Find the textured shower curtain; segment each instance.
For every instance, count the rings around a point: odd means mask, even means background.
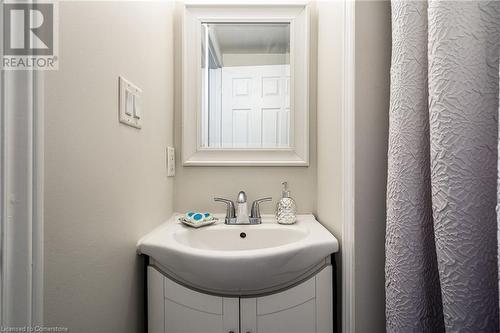
[[[498,149],[500,2],[429,1],[392,1],[392,52],[390,122],[388,165],[386,250],[386,318],[387,332],[499,332],[499,312],[497,218]]]

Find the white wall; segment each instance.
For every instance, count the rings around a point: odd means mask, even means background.
[[[355,30],[356,37],[355,48],[355,64],[356,68],[355,87],[355,139],[356,143],[355,156],[355,240],[356,276],[355,286],[356,292],[356,332],[385,332],[385,291],[384,272],[385,252],[384,254],[386,212],[385,207],[386,195],[387,153],[390,75],[391,45],[391,32],[390,1],[361,1],[356,3],[355,13],[356,17]]]
[[[258,54],[254,53],[241,53],[237,54],[227,53],[222,54],[223,64],[224,67],[233,66],[248,66],[271,65],[278,65],[289,64],[290,60],[290,56],[289,53],[284,54],[274,53],[262,53]]]
[[[319,221],[332,232],[339,241],[342,252],[342,116],[343,86],[342,76],[343,72],[343,42],[344,20],[343,3],[339,1],[320,1],[317,5],[318,66],[317,77],[318,85],[317,100],[317,138],[318,142],[317,151],[317,183],[316,194],[317,198],[316,215]],[[341,310],[341,253],[336,256],[337,272],[337,321],[337,328],[340,328]]]
[[[318,3],[318,69],[317,77],[318,83],[317,104],[317,138],[318,142],[317,155],[317,170],[318,176],[316,193],[317,197],[317,216],[321,221],[337,238],[341,239],[342,223],[342,187],[342,136],[342,107],[343,93],[342,89],[343,55],[343,6],[341,2],[329,2],[323,1]]]
[[[165,147],[173,143],[173,2],[60,2],[60,70],[46,73],[45,185],[45,324],[69,327],[71,332],[142,332],[144,323],[143,302],[143,262],[135,253],[136,240],[172,214],[173,180],[166,177],[165,158]],[[143,89],[143,129],[137,130],[118,123],[118,75],[123,75]]]

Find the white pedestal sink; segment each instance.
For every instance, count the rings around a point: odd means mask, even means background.
[[[224,225],[224,215],[215,215],[220,219],[216,224],[196,229],[181,224],[178,220],[179,214],[174,214],[170,219],[142,238],[137,244],[138,252],[150,256],[150,263],[172,279],[191,288],[220,295],[254,295],[266,293],[285,288],[306,279],[320,270],[329,263],[329,255],[338,251],[338,240],[311,215],[298,215],[296,225],[279,225],[273,216],[263,216],[263,223],[259,225]]]

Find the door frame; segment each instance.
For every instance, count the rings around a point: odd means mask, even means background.
[[[356,2],[352,0],[343,1],[344,7],[343,79],[342,132],[342,237],[342,279],[341,283],[342,287],[341,297],[342,313],[342,332],[345,333],[355,332],[355,248],[354,244],[355,236],[355,4]]]
[[[1,70],[0,75],[0,193],[0,231],[1,254],[0,285],[0,325],[4,327],[15,326],[26,326],[31,327],[43,324],[43,216],[44,152],[43,75],[41,71],[23,70],[10,71]]]

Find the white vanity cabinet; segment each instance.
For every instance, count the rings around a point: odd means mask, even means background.
[[[333,333],[332,266],[327,266],[314,276],[303,282],[286,290],[265,296],[253,298],[249,297],[223,297],[210,295],[191,290],[172,281],[150,265],[148,271],[148,328],[150,333],[272,333]]]
[[[214,296],[194,291],[178,284],[167,278],[154,268],[149,265],[148,270],[148,333],[208,333],[239,332],[239,299]]]

